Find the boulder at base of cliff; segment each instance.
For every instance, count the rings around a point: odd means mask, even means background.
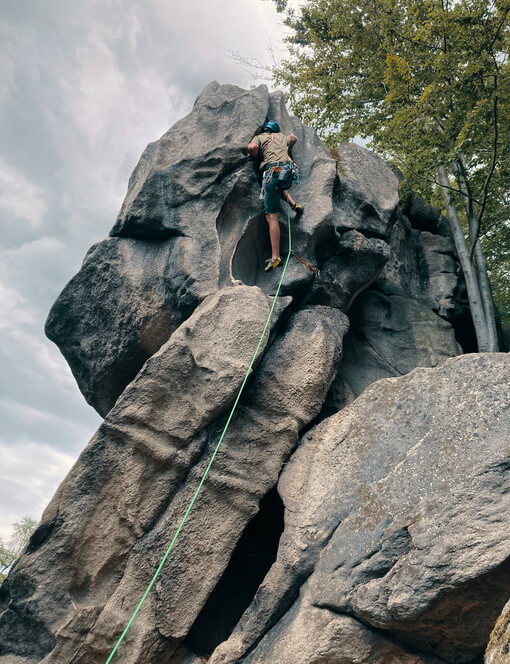
[[[510,355],[497,353],[456,357],[435,369],[416,369],[405,377],[382,379],[365,390],[351,405],[317,425],[303,440],[282,474],[278,488],[285,507],[285,525],[276,560],[229,640],[217,647],[210,664],[232,664],[241,661],[251,664],[313,664],[330,660],[374,664],[386,662],[470,662],[483,654],[491,629],[510,593],[510,474],[508,438],[510,427]],[[387,659],[392,646],[397,656]]]

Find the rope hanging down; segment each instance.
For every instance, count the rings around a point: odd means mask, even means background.
[[[168,557],[181,530],[192,508],[211,467],[228,428],[246,383],[251,373],[253,365],[255,361],[269,325],[286,271],[292,251],[291,238],[290,207],[288,204],[288,213],[287,217],[288,231],[288,251],[283,269],[264,328],[249,366],[234,403],[215,449],[190,503],[154,575],[135,610],[126,626],[105,663],[109,664],[118,648],[124,639],[129,629],[156,580],[165,562]]]

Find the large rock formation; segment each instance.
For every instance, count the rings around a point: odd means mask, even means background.
[[[46,329],[68,360],[85,398],[106,418],[49,504],[28,546],[0,590],[0,664],[104,664],[165,553],[210,460],[261,335],[281,272],[262,271],[269,249],[267,226],[258,195],[259,175],[245,148],[257,127],[270,117],[298,137],[293,156],[300,164],[302,181],[294,195],[305,204],[305,215],[291,218],[293,250],[321,271],[317,277],[291,257],[270,327],[262,340],[247,386],[198,498],[167,561],[115,657],[126,664],[343,663],[472,663],[481,657],[492,626],[510,592],[510,545],[505,535],[507,516],[508,355],[460,355],[469,337],[462,280],[448,230],[439,211],[414,198],[399,212],[398,179],[383,161],[359,145],[341,145],[333,160],[313,132],[287,113],[281,93],[269,94],[264,85],[249,91],[213,83],[204,89],[190,114],[145,150],[130,180],[128,192],[110,236],[89,251],[79,273],[67,285],[50,312]],[[287,253],[286,211],[282,204],[282,254]]]

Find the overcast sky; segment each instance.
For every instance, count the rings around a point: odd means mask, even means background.
[[[281,20],[270,0],[79,0],[0,0],[0,364],[0,538],[8,539],[14,521],[26,515],[38,520],[55,490],[99,424],[101,418],[85,403],[61,354],[43,334],[44,321],[55,298],[77,270],[89,246],[105,237],[113,224],[126,190],[128,178],[147,142],[153,141],[188,111],[204,86],[212,80],[249,87],[260,82],[230,56],[233,51],[270,65],[269,46],[279,58],[283,53]]]

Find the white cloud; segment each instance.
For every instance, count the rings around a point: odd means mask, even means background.
[[[32,311],[29,309],[27,300],[18,290],[11,286],[2,279],[0,282],[0,309],[2,313],[0,317],[0,330],[11,332],[19,329],[21,325],[34,323],[36,319]]]
[[[55,346],[47,340],[39,333],[34,333],[19,327],[10,329],[11,348],[23,361],[26,375],[38,374],[51,384],[55,390],[65,393],[76,393],[76,384],[67,364]]]
[[[48,254],[65,249],[65,244],[59,239],[54,237],[44,236],[25,243],[18,247],[5,250],[0,255],[0,257],[9,260],[13,259],[18,260],[22,260],[43,254],[49,258]]]
[[[0,412],[5,418],[6,414],[21,421],[30,422],[35,429],[42,426],[48,427],[54,430],[66,431],[72,437],[79,440],[81,444],[79,449],[82,449],[92,436],[89,428],[69,418],[67,413],[61,414],[53,413],[47,410],[42,410],[25,403],[17,402],[8,398],[2,398],[0,401]],[[42,441],[38,441],[40,445]]]
[[[46,192],[39,186],[31,182],[18,170],[0,160],[0,208],[3,208],[4,216],[9,216],[26,221],[34,228],[42,224],[43,220],[48,208],[46,200]],[[12,219],[5,223],[13,223]]]
[[[75,461],[73,457],[58,451],[48,445],[40,444],[30,441],[20,441],[16,446],[8,445],[0,440],[0,538],[8,540],[12,534],[12,523],[26,516],[39,520],[43,511],[56,489]]]
[[[19,287],[14,285],[22,283],[25,275],[31,271],[39,259],[47,263],[53,260],[54,254],[62,251],[65,247],[62,241],[53,237],[44,236],[24,243],[18,247],[4,250],[0,252],[0,309],[2,313],[0,320],[0,328],[9,334],[20,335],[26,334],[27,327],[38,323],[39,319],[36,307],[36,302],[30,298],[34,290],[28,287],[24,294]],[[33,339],[29,347],[37,340]],[[35,275],[31,273],[31,280]]]

